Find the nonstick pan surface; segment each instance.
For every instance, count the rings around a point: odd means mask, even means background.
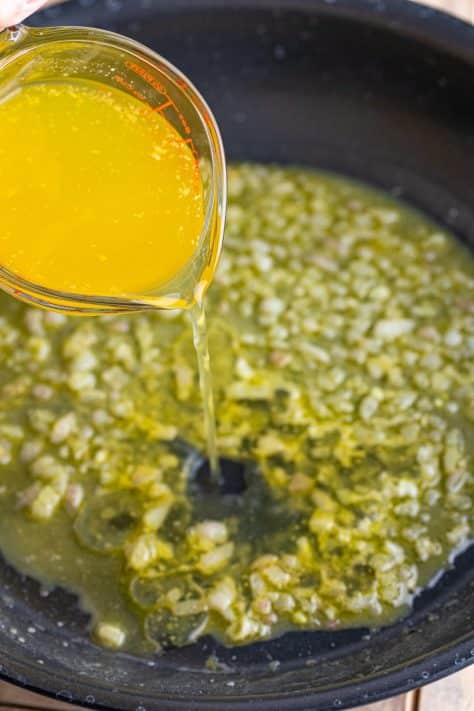
[[[351,175],[381,187],[424,210],[474,248],[474,29],[458,20],[404,0],[75,0],[40,14],[36,23],[96,25],[131,35],[172,60],[190,76],[208,99],[221,125],[229,159],[306,164]],[[44,598],[37,583],[21,577],[6,565],[0,565],[0,672],[9,681],[80,704],[124,711],[231,710],[299,711],[341,709],[373,701],[434,680],[474,662],[474,549],[471,545],[433,587],[420,595],[409,618],[374,633],[366,629],[288,634],[272,642],[231,649],[221,648],[211,639],[153,660],[110,653],[88,642],[86,615],[80,611],[73,596],[59,590]],[[206,670],[203,662],[213,653],[222,665],[215,671]]]

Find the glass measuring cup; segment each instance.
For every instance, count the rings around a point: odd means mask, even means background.
[[[20,26],[0,33],[0,101],[23,87],[36,83],[58,81],[88,80],[125,92],[139,101],[149,110],[158,111],[169,122],[192,152],[203,187],[204,216],[203,227],[192,257],[181,270],[165,283],[160,283],[147,293],[106,296],[57,291],[28,281],[0,265],[0,287],[18,298],[41,306],[79,313],[119,312],[161,308],[186,308],[201,300],[212,279],[221,250],[226,202],[226,181],[225,158],[221,139],[214,117],[202,97],[185,76],[167,61],[146,47],[124,36],[96,29],[64,27],[37,30]]]

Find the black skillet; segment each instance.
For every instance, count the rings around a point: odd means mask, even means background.
[[[37,23],[95,25],[128,34],[153,47],[184,70],[208,98],[220,124],[229,158],[302,163],[356,176],[385,189],[418,206],[474,246],[474,29],[448,16],[403,0],[75,0],[70,4],[51,9],[38,16]],[[108,653],[87,641],[87,617],[79,611],[74,598],[60,591],[42,598],[37,585],[0,565],[0,671],[6,679],[39,691],[82,704],[120,710],[197,711],[250,709],[272,711],[340,709],[380,699],[432,681],[474,662],[474,546],[470,547],[432,589],[421,594],[409,618],[372,634],[366,628],[339,632],[292,633],[272,642],[225,650],[209,639],[152,661]],[[216,671],[206,671],[203,660],[215,652],[223,667]]]

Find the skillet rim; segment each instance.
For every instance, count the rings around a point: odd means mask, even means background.
[[[441,679],[474,663],[474,629],[467,632],[465,639],[435,650],[422,660],[357,683],[349,682],[332,691],[323,690],[315,693],[287,696],[282,695],[265,697],[249,696],[243,700],[236,697],[201,697],[197,700],[170,698],[165,696],[143,699],[144,703],[160,704],[160,711],[188,711],[190,703],[194,711],[209,711],[210,707],[225,711],[247,711],[252,703],[260,711],[276,711],[276,704],[283,703],[286,711],[342,709],[379,701]],[[390,29],[397,33],[432,46],[471,65],[474,72],[474,25],[443,11],[409,0],[231,0],[234,9],[317,10],[321,15],[334,16],[339,14],[344,18],[367,22],[376,28]],[[0,665],[0,679],[19,687],[58,701],[109,711],[135,708],[142,711],[151,706],[136,706],[138,697],[124,689],[117,689],[94,687],[97,699],[93,704],[86,701],[92,689],[77,676],[73,683],[69,680],[62,685],[62,676],[37,664],[35,668],[17,658],[7,662],[2,658]],[[229,7],[229,0],[160,0],[159,12],[175,11],[181,8],[200,12]],[[53,7],[37,15],[45,26],[54,18],[54,24],[74,22],[74,13],[81,14],[87,6],[79,5],[77,1],[62,7]],[[129,705],[118,707],[115,703],[119,696],[129,696]],[[105,18],[111,11],[107,0],[100,0]],[[70,688],[71,694],[61,693],[60,688]],[[148,6],[151,12],[154,8],[151,2]]]

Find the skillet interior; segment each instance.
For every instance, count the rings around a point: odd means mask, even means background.
[[[454,19],[402,0],[389,3],[357,0],[75,0],[68,6],[52,8],[38,17],[37,23],[98,25],[136,37],[176,63],[196,82],[216,112],[230,159],[302,163],[349,174],[386,189],[417,205],[474,247],[474,30]],[[474,660],[474,546],[470,547],[435,587],[421,595],[409,619],[370,635],[363,629],[326,633],[291,633],[273,642],[224,651],[210,639],[152,662],[109,653],[87,642],[87,617],[79,612],[74,598],[60,591],[43,598],[36,583],[22,579],[5,565],[0,566],[0,660],[5,678],[77,702],[117,709],[240,709],[253,703],[252,709],[333,709],[370,701],[431,681]],[[214,651],[226,667],[214,673],[204,669],[204,659]],[[272,659],[281,662],[273,672],[268,668]]]

